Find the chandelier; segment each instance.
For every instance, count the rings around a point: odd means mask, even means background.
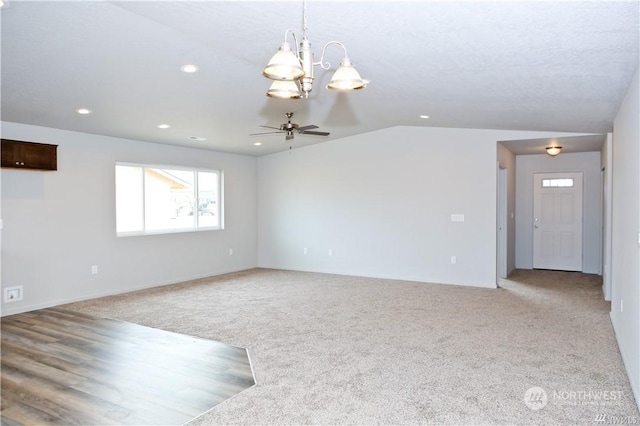
[[[264,76],[274,81],[267,92],[267,96],[284,99],[297,99],[303,96],[307,99],[313,87],[314,73],[314,67],[318,66],[327,71],[330,67],[330,63],[324,61],[325,52],[328,46],[335,45],[342,47],[344,55],[339,66],[327,86],[327,90],[346,92],[363,89],[370,81],[361,78],[360,74],[356,71],[347,55],[346,47],[340,41],[331,41],[325,44],[322,50],[320,61],[315,62],[309,39],[306,12],[306,0],[303,3],[303,23],[302,40],[299,45],[295,33],[290,29],[285,30],[284,41],[262,72]],[[290,34],[293,38],[296,47],[295,52],[286,39]]]

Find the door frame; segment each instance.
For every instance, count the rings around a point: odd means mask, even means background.
[[[508,194],[507,190],[508,180],[508,169],[501,167],[498,163],[497,184],[498,193],[497,202],[497,282],[501,279],[507,278],[508,272],[508,251],[507,238],[508,234],[507,205]]]
[[[603,208],[602,213],[602,256],[600,269],[603,280],[603,292],[605,301],[611,301],[612,285],[611,257],[612,255],[611,241],[612,229],[612,165],[612,134],[608,133],[605,145],[601,153],[601,180],[602,187],[601,200]]]

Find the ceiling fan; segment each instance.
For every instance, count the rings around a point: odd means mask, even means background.
[[[331,133],[327,132],[317,131],[313,131],[313,129],[318,129],[319,127],[315,125],[300,126],[297,124],[291,122],[291,117],[293,116],[293,112],[289,112],[284,115],[288,119],[287,123],[282,123],[279,127],[275,127],[262,125],[259,127],[274,129],[277,131],[263,132],[250,134],[250,136],[283,133],[286,135],[285,140],[290,140],[294,139],[294,134],[297,133],[307,135],[327,136]]]

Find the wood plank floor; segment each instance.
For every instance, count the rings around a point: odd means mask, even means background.
[[[207,411],[219,403],[255,384],[246,349],[115,320],[100,318],[57,308],[50,308],[1,318],[1,425],[39,425],[46,424],[117,425],[182,424]]]

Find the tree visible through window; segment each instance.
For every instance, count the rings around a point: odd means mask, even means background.
[[[116,163],[116,226],[118,236],[200,230],[221,229],[221,191],[220,172],[215,170],[206,170],[169,166],[149,166],[136,164]]]

